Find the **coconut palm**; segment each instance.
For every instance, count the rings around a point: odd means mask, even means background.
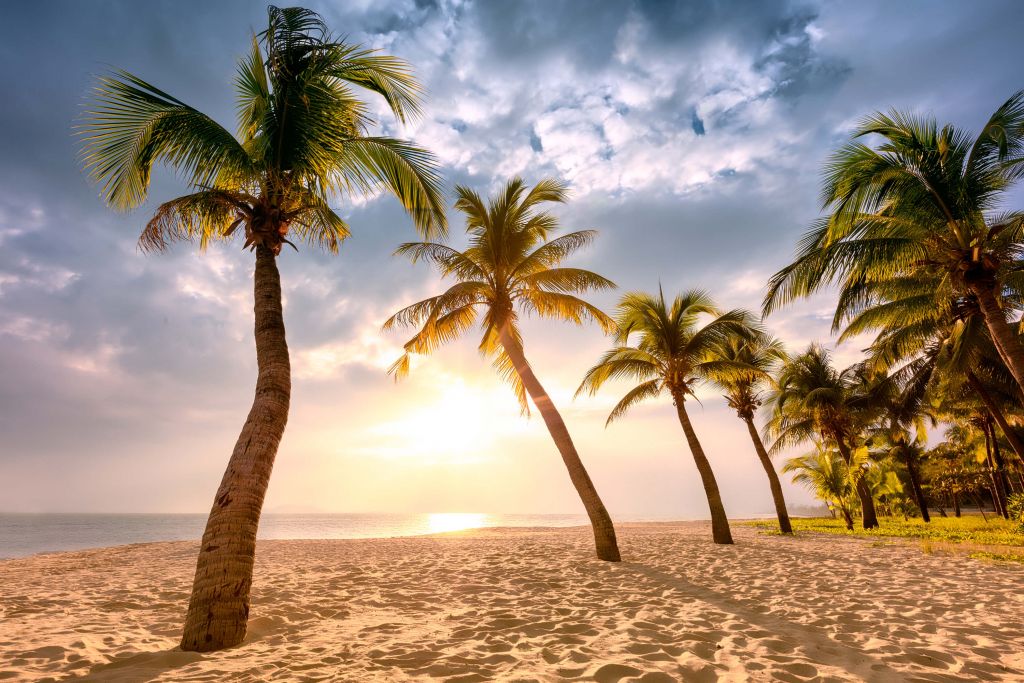
[[[792,481],[802,485],[813,493],[833,510],[838,509],[842,515],[848,530],[854,530],[852,501],[854,496],[854,487],[851,481],[850,470],[845,459],[837,450],[820,446],[814,453],[786,460],[781,472],[793,474]]]
[[[1002,304],[1008,280],[1020,258],[1024,227],[1024,212],[996,213],[996,207],[1012,183],[1024,175],[1024,91],[1020,91],[999,107],[976,137],[951,125],[939,128],[934,120],[896,111],[871,115],[854,130],[852,141],[835,152],[826,169],[822,197],[827,214],[802,238],[796,260],[773,276],[764,302],[765,314],[787,302],[834,283],[847,287],[879,280],[926,278],[938,273],[940,286],[934,293],[945,299],[972,294],[998,351],[1020,387],[1024,388],[1024,346],[1014,333]],[[879,135],[883,141],[873,148],[857,140],[868,135]]]
[[[853,469],[853,451],[862,432],[877,409],[871,394],[869,382],[865,381],[862,368],[853,367],[840,371],[836,370],[827,351],[817,344],[812,344],[801,354],[791,358],[782,365],[776,379],[776,387],[767,400],[773,411],[766,430],[775,440],[769,452],[777,452],[787,447],[814,440],[836,448],[853,474],[857,476],[858,470]],[[869,489],[862,477],[854,476],[856,492],[861,502],[863,527],[867,529],[878,526],[874,503]]]
[[[703,381],[733,369],[749,372],[749,367],[732,361],[712,358],[712,351],[732,335],[748,333],[746,312],[737,310],[721,313],[704,291],[693,290],[679,294],[669,306],[660,288],[657,296],[642,292],[629,293],[620,300],[616,310],[616,346],[606,352],[597,364],[587,372],[577,392],[586,391],[592,395],[608,380],[625,378],[640,382],[614,407],[607,420],[606,425],[622,416],[637,403],[667,393],[671,397],[704,487],[711,515],[714,543],[732,544],[730,528],[714,473],[691,423],[685,404],[686,400]],[[632,347],[628,343],[635,334],[637,341]],[[712,318],[701,324],[704,317]]]
[[[385,331],[396,326],[421,328],[405,345],[405,354],[388,370],[398,379],[409,372],[410,354],[427,354],[471,329],[479,319],[483,333],[479,348],[482,354],[492,359],[496,372],[513,386],[524,413],[528,413],[527,395],[541,414],[589,516],[594,533],[597,557],[606,561],[620,561],[613,523],[574,445],[562,417],[526,359],[519,323],[520,312],[582,324],[589,320],[595,321],[608,333],[614,326],[609,316],[575,295],[589,291],[614,288],[613,282],[587,270],[559,266],[569,256],[592,241],[597,233],[591,230],[573,232],[548,240],[559,228],[555,215],[539,209],[544,203],[566,201],[567,187],[559,181],[546,179],[529,189],[521,178],[513,178],[487,204],[474,190],[458,186],[455,207],[465,215],[469,246],[462,252],[444,244],[428,242],[404,244],[395,252],[409,256],[414,263],[422,258],[435,264],[444,276],[457,280],[447,291],[402,309],[384,324]]]
[[[176,241],[195,241],[200,247],[244,233],[244,246],[255,252],[254,305],[258,375],[254,401],[218,489],[203,537],[181,647],[186,650],[212,651],[239,643],[246,633],[257,528],[270,474],[287,419],[291,384],[277,259],[283,245],[300,241],[335,252],[350,228],[329,206],[328,197],[336,193],[384,189],[394,194],[411,215],[417,228],[426,235],[443,232],[446,224],[439,177],[432,157],[424,150],[398,139],[368,135],[369,111],[351,86],[381,95],[400,121],[417,114],[420,89],[404,61],[332,39],[318,14],[301,8],[269,8],[269,28],[253,38],[250,53],[240,60],[235,81],[238,116],[237,138],[205,114],[123,70],[100,79],[83,128],[84,162],[109,205],[122,210],[133,209],[146,200],[153,163],[161,162],[179,171],[191,192],[161,204],[143,231],[138,244],[145,251],[162,251]]]
[[[729,362],[725,373],[712,374],[712,379],[725,393],[726,402],[746,425],[755,450],[768,478],[781,533],[793,533],[778,475],[754,423],[754,417],[762,402],[762,391],[772,369],[786,358],[781,342],[763,333],[749,334],[735,334],[726,338],[711,350],[710,358]]]

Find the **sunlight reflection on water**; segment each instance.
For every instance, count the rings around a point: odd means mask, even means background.
[[[429,513],[427,523],[431,533],[441,533],[488,526],[488,515],[481,513]]]

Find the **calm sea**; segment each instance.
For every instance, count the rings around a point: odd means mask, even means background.
[[[206,514],[0,514],[0,558],[18,557],[43,552],[74,550],[154,541],[197,540],[202,536]],[[529,515],[462,513],[426,513],[422,514],[264,514],[259,531],[260,539],[329,539],[410,536],[470,528],[504,526],[534,526],[553,527],[582,525],[588,523],[585,515]],[[623,521],[644,521],[656,519],[649,517],[634,517]]]

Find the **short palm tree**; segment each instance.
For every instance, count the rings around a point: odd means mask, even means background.
[[[109,205],[126,211],[146,200],[153,164],[160,161],[178,170],[190,187],[191,193],[163,203],[145,227],[138,243],[144,251],[163,250],[176,240],[197,241],[200,247],[244,232],[245,246],[255,251],[254,308],[258,375],[254,401],[217,492],[203,538],[181,645],[184,650],[208,651],[235,645],[244,639],[249,610],[256,535],[263,501],[288,414],[291,381],[276,257],[290,238],[335,251],[350,229],[327,203],[333,193],[383,188],[393,193],[411,214],[417,229],[426,234],[442,233],[446,227],[440,180],[430,153],[406,142],[367,134],[368,110],[349,86],[357,86],[382,96],[399,120],[417,114],[420,90],[407,65],[400,60],[332,39],[320,17],[309,10],[269,8],[269,27],[253,39],[250,54],[239,61],[237,78],[238,138],[202,113],[125,71],[101,78],[84,126],[84,161]]]
[[[766,431],[776,439],[770,449],[772,453],[808,441],[815,441],[837,449],[847,466],[852,468],[855,443],[877,409],[874,397],[864,390],[865,384],[858,375],[859,369],[854,367],[839,371],[835,369],[827,350],[813,343],[806,351],[788,360],[780,367],[774,389],[767,399],[773,412]],[[867,529],[878,526],[874,503],[869,489],[862,477],[855,477],[857,494],[861,501],[863,527]]]
[[[787,357],[781,342],[765,334],[756,332],[752,334],[735,334],[726,338],[711,351],[710,358],[727,362],[723,372],[712,375],[712,379],[725,393],[726,402],[746,425],[756,452],[768,479],[781,533],[792,533],[792,528],[778,475],[754,423],[754,417],[762,402],[764,385],[770,378],[770,371]]]
[[[678,417],[703,484],[710,510],[714,543],[732,544],[730,528],[714,473],[691,423],[685,404],[687,397],[693,395],[698,385],[712,376],[736,365],[732,361],[716,360],[711,355],[713,350],[731,336],[746,331],[747,313],[737,310],[721,314],[705,291],[692,290],[681,294],[669,305],[660,289],[657,296],[641,292],[626,294],[616,308],[616,346],[606,352],[597,364],[587,372],[577,392],[595,393],[608,380],[627,378],[640,383],[628,392],[608,416],[607,424],[622,416],[636,403],[668,393],[675,405]],[[635,334],[638,340],[634,346],[627,345]],[[701,324],[704,317],[712,318]]]
[[[1024,212],[998,213],[995,209],[1013,183],[1024,175],[1024,91],[1018,92],[998,108],[976,138],[950,124],[939,129],[935,121],[896,111],[867,117],[853,133],[854,140],[837,151],[826,168],[822,197],[827,216],[802,238],[795,262],[773,275],[765,300],[765,312],[833,283],[846,287],[882,280],[940,277],[937,292],[943,300],[970,294],[975,297],[996,347],[1020,387],[1024,388],[1024,346],[1008,322],[1002,301],[1021,255],[1024,238]],[[873,134],[883,139],[876,148],[855,140]]]
[[[790,459],[783,465],[782,472],[793,474],[793,482],[803,485],[834,510],[838,509],[842,515],[848,530],[854,530],[852,511],[853,487],[848,466],[843,456],[837,450],[820,447],[814,453]]]
[[[454,278],[457,282],[441,294],[406,307],[385,322],[385,331],[396,326],[421,328],[405,345],[405,353],[389,370],[398,379],[409,372],[410,354],[427,354],[464,333],[480,321],[483,333],[479,348],[482,354],[491,358],[498,374],[513,386],[524,412],[528,413],[527,395],[541,414],[591,521],[598,559],[620,561],[613,523],[574,445],[562,417],[526,359],[519,324],[520,312],[579,324],[595,320],[607,333],[614,325],[609,316],[575,295],[589,291],[613,288],[614,283],[590,271],[559,266],[570,255],[595,239],[596,231],[579,231],[548,239],[559,228],[556,217],[538,208],[546,202],[565,202],[567,186],[555,180],[542,180],[529,190],[521,178],[513,178],[487,204],[474,190],[458,186],[455,207],[465,215],[469,246],[462,252],[441,243],[406,243],[395,252],[409,256],[414,263],[421,258],[434,263],[444,276]]]

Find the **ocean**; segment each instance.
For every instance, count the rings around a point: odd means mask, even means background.
[[[43,552],[75,550],[147,542],[201,539],[207,514],[0,514],[0,558],[20,557]],[[384,514],[263,514],[258,539],[331,539],[409,536],[482,527],[519,526],[559,527],[583,525],[589,522],[584,514],[527,514],[446,513]],[[626,516],[616,521],[661,521],[655,517]]]

